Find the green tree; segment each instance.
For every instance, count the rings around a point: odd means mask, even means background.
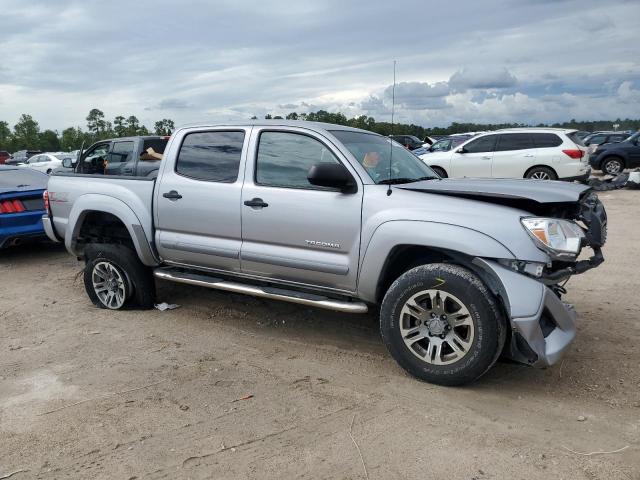
[[[155,135],[170,135],[175,128],[174,122],[169,119],[161,119],[163,120],[156,121],[154,127],[155,125]]]
[[[63,130],[61,136],[60,144],[60,148],[64,151],[68,151],[75,150],[81,148],[83,141],[85,141],[85,135],[80,127],[70,127]],[[89,145],[85,144],[85,148]]]
[[[272,118],[271,114],[266,114],[264,118],[268,120],[268,119],[272,119]]]
[[[135,136],[139,134],[140,125],[139,121],[136,116],[132,115],[126,119],[126,136]]]
[[[28,149],[36,149],[38,145],[39,135],[39,124],[33,119],[31,115],[26,114],[22,114],[19,120],[14,127],[13,140],[13,147],[15,150]]]
[[[119,115],[114,118],[114,132],[117,137],[121,137],[125,136],[127,131],[126,120],[124,116]]]
[[[104,113],[100,110],[96,108],[92,108],[86,118],[88,131],[96,137],[94,138],[98,138],[102,132],[104,132],[106,125],[104,118]]]
[[[9,126],[8,122],[4,121],[0,121],[0,150],[12,151],[12,135]]]
[[[59,137],[55,131],[48,129],[40,133],[39,138],[39,148],[44,151],[52,152],[59,151],[61,146]]]
[[[292,112],[288,114],[287,114],[285,118],[288,120],[298,120],[299,118],[297,113],[296,112]]]

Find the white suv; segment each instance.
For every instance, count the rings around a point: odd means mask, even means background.
[[[589,156],[588,149],[576,135],[576,130],[545,128],[515,128],[494,131],[474,137],[453,150],[445,152],[437,152],[421,155],[421,159],[443,177],[485,177],[508,178],[528,178],[550,180],[585,180],[590,176]]]

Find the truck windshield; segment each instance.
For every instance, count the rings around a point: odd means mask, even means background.
[[[351,153],[361,164],[376,184],[398,184],[439,178],[433,171],[418,158],[402,146],[386,137],[375,134],[342,130],[330,131]]]

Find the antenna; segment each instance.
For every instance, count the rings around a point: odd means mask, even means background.
[[[395,97],[396,75],[396,60],[394,60],[393,65],[393,75],[392,98],[391,126],[390,146],[389,167],[388,183],[387,196],[390,196],[392,192],[391,185],[392,165],[393,143],[394,111],[395,113]]]

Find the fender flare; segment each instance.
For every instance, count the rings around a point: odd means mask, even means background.
[[[99,194],[87,194],[79,197],[75,202],[69,215],[65,237],[65,246],[69,252],[76,256],[80,254],[77,245],[77,237],[87,214],[94,211],[113,215],[123,223],[131,238],[137,254],[144,265],[151,266],[160,265],[152,250],[151,245],[145,233],[140,220],[133,210],[123,201],[113,197]]]
[[[495,239],[481,232],[462,226],[444,223],[412,220],[396,220],[383,223],[376,228],[362,254],[358,279],[358,297],[368,302],[376,303],[377,287],[388,257],[395,247],[403,245],[413,245],[457,252],[473,258],[478,257],[514,259],[515,255],[504,245]]]

